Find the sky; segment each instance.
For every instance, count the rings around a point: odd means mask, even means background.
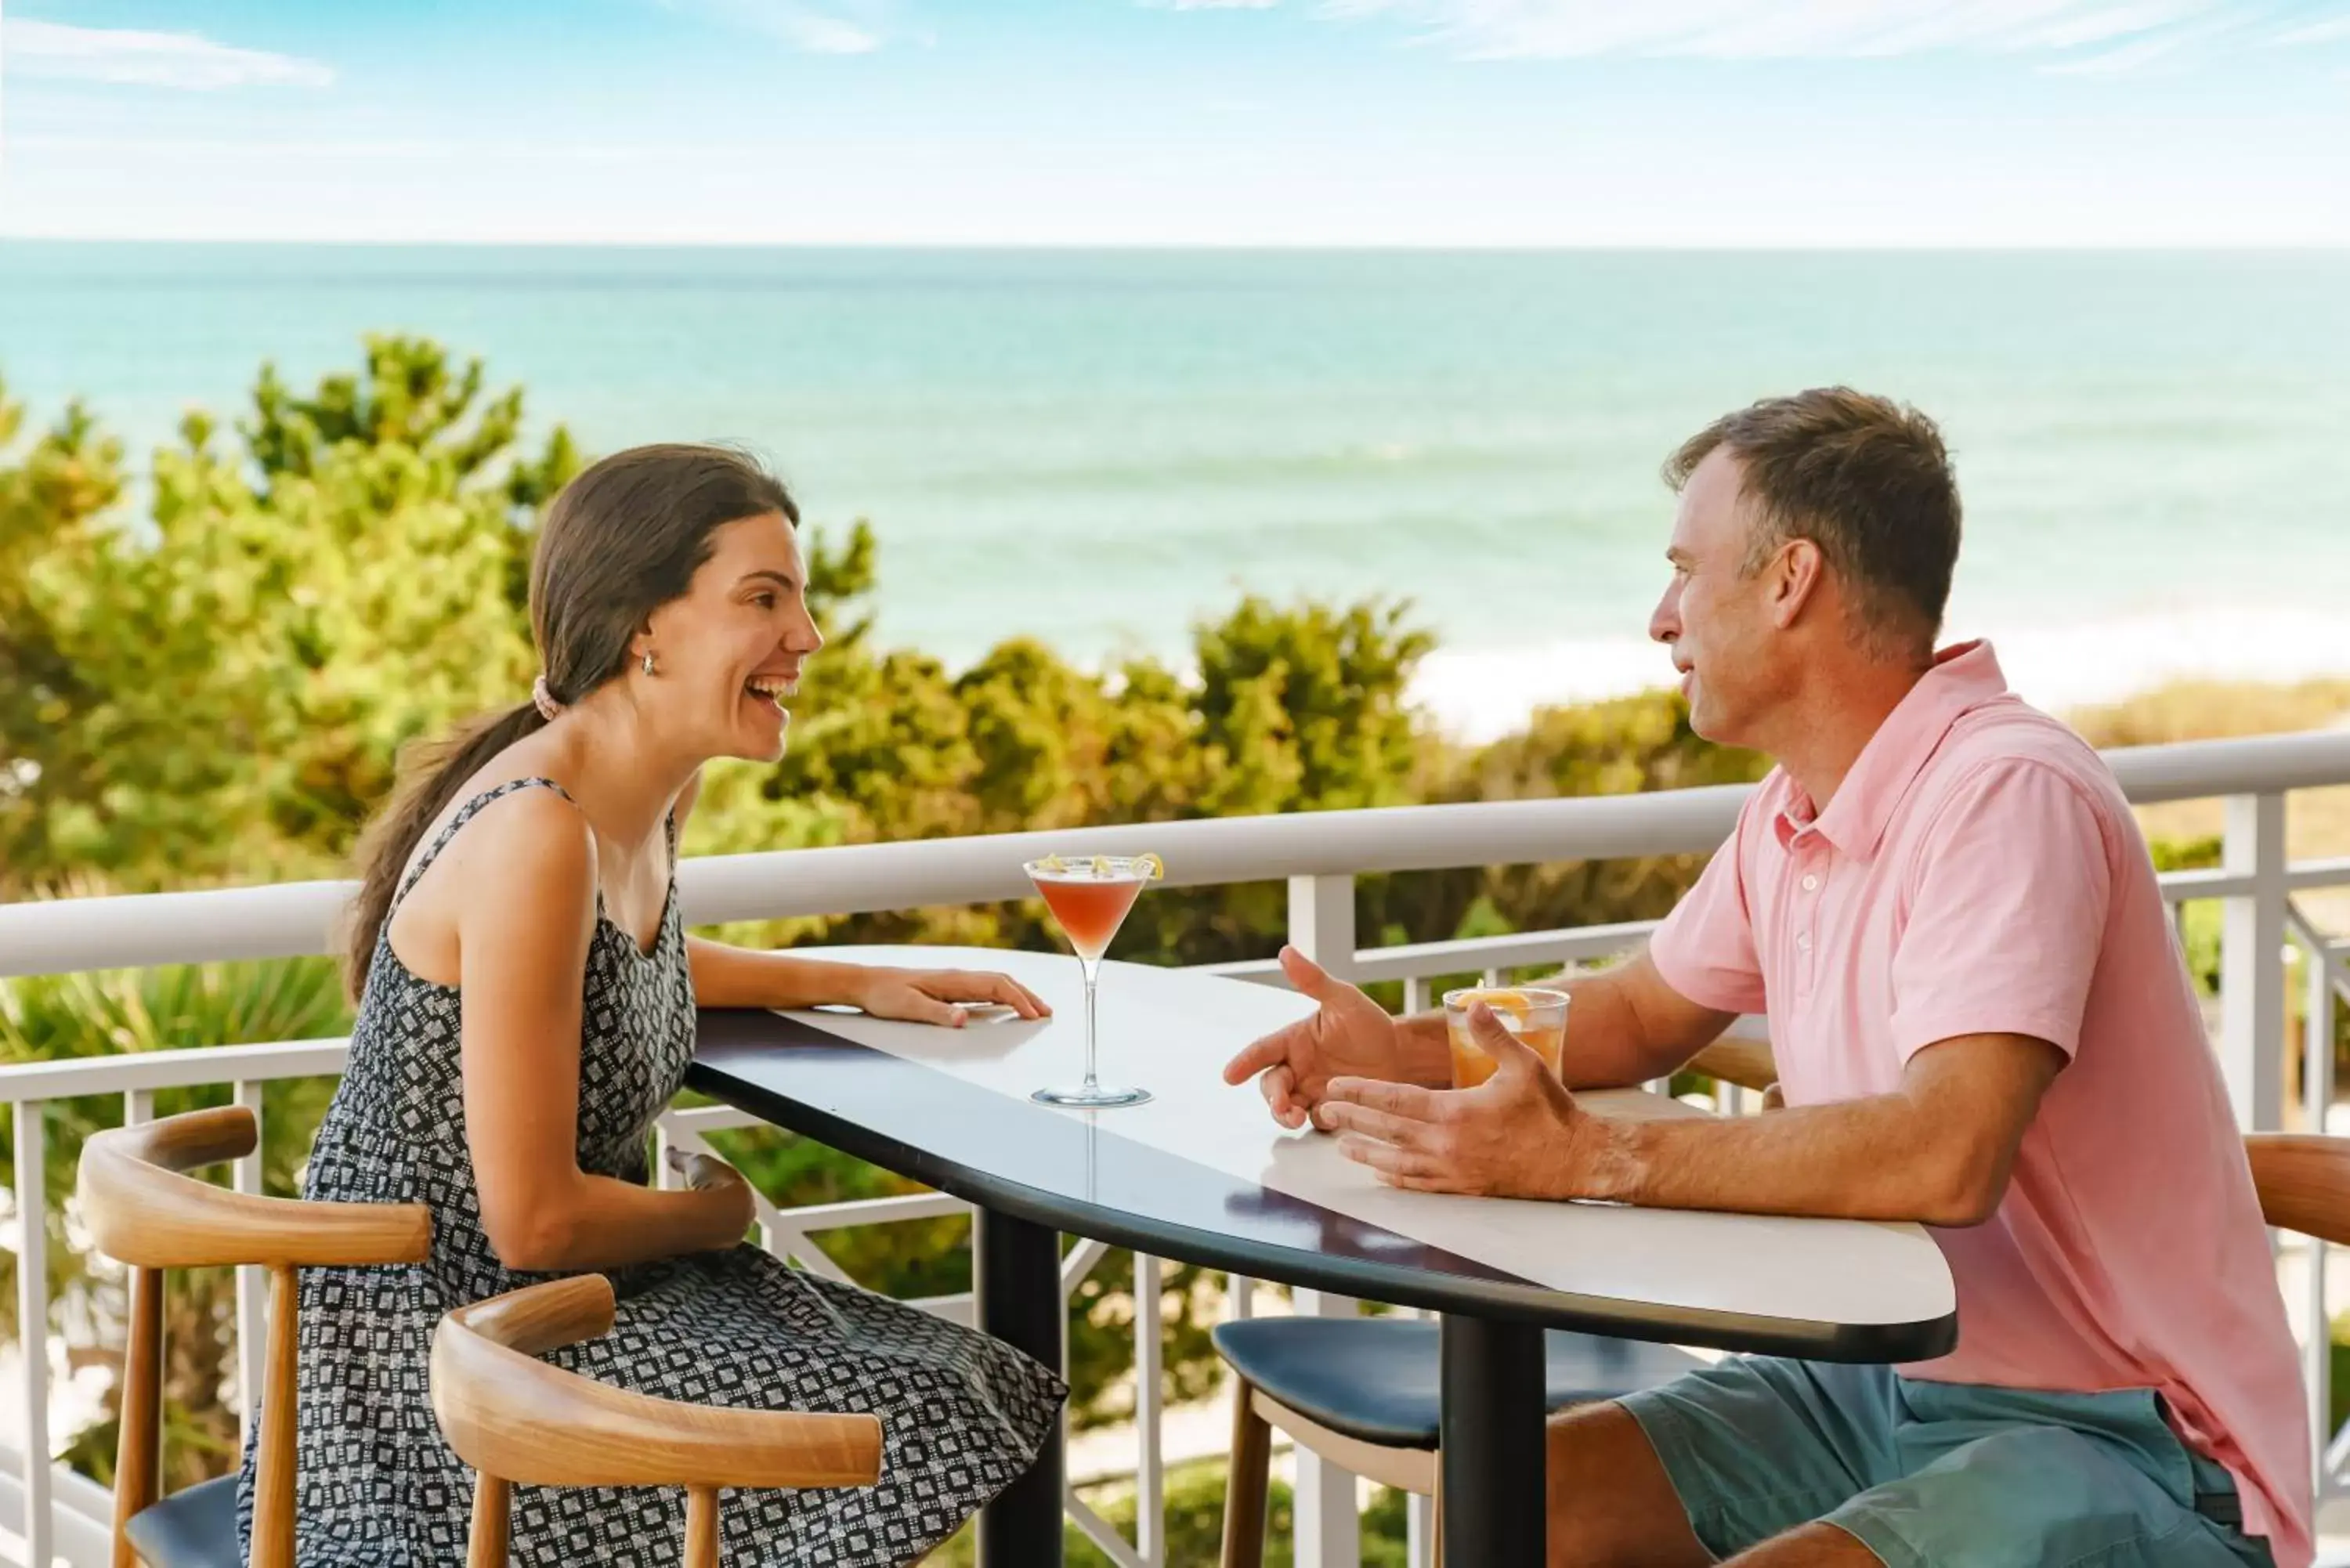
[[[0,237],[667,244],[1683,246],[2350,246],[2350,0],[0,0]]]

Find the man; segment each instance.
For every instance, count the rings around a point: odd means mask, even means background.
[[[1895,1369],[1735,1357],[1663,1388],[1557,1416],[1549,1429],[1551,1563],[1803,1568],[2120,1564],[2305,1567],[2310,1559],[2310,1457],[2296,1363],[2245,1158],[2140,836],[2111,774],[2073,732],[2010,695],[1988,645],[1934,650],[1960,537],[1957,488],[1937,429],[1918,413],[1839,388],[1763,402],[1721,419],[1682,446],[1666,471],[1681,497],[1651,635],[1671,650],[1700,734],[1776,759],[1725,844],[1642,955],[1604,974],[1573,977],[1563,1085],[1485,1012],[1476,1025],[1502,1070],[1478,1089],[1451,1091],[1441,1018],[1396,1020],[1293,951],[1283,961],[1318,1014],[1243,1051],[1226,1076],[1259,1082],[1280,1121],[1333,1131],[1387,1182],[1439,1191],[1917,1221],[1931,1226],[1955,1276],[1961,1337],[1953,1355]],[[1742,1013],[1768,1012],[1786,1109],[1721,1121],[1612,1122],[1579,1108],[1571,1088],[1636,1084],[1671,1072]]]

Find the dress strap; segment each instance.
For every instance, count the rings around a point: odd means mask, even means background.
[[[402,900],[452,839],[481,811],[497,800],[525,788],[541,787],[548,789],[576,806],[577,803],[561,785],[549,778],[535,776],[506,781],[475,795],[461,807],[434,838],[400,882],[386,915],[387,925],[391,911],[396,911]]]

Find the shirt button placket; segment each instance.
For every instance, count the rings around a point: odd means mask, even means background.
[[[1814,989],[1816,959],[1814,937],[1821,877],[1816,870],[1806,870],[1798,883],[1804,897],[1798,901],[1799,919],[1795,945],[1798,951],[1802,990],[1807,994]]]

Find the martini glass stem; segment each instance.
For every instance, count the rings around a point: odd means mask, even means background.
[[[1083,1091],[1089,1096],[1095,1094],[1099,1088],[1097,1072],[1097,1003],[1099,959],[1087,960],[1080,956],[1080,962],[1084,979],[1086,1053]]]

